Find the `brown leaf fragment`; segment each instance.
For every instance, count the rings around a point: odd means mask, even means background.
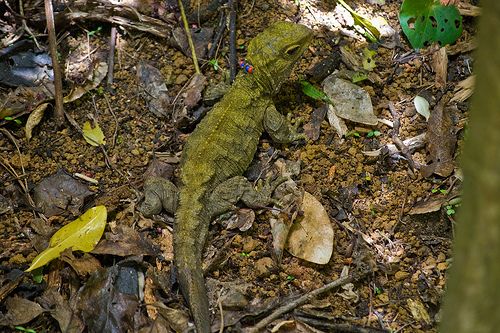
[[[428,200],[417,202],[411,209],[408,213],[410,215],[419,215],[439,211],[444,203],[447,202],[447,197],[443,196],[439,197],[436,197]]]
[[[44,292],[42,296],[37,299],[42,306],[47,309],[51,309],[49,313],[58,322],[61,332],[76,333],[83,332],[85,326],[79,317],[75,314],[73,309],[70,305],[67,299],[66,299],[58,292],[56,288],[49,288]]]
[[[207,83],[206,77],[202,74],[195,74],[188,85],[184,94],[183,93],[184,101],[184,105],[190,110],[198,104],[202,97],[202,93]]]
[[[85,200],[89,196],[93,194],[87,187],[69,175],[64,170],[60,169],[56,174],[42,180],[34,189],[34,193],[33,198],[37,207],[48,217],[61,214],[68,211],[75,216],[80,215],[79,211]]]
[[[171,164],[164,161],[162,159],[154,158],[149,165],[146,171],[143,176],[143,179],[147,179],[153,177],[161,177],[167,179],[172,179],[174,171],[174,167]]]
[[[426,136],[427,149],[431,163],[421,168],[422,175],[427,178],[434,173],[440,176],[445,177],[449,176],[454,170],[454,164],[453,157],[457,140],[455,127],[453,121],[453,115],[455,111],[455,107],[446,107],[447,101],[443,99],[432,111],[428,121],[428,128]]]
[[[100,262],[94,257],[88,253],[84,253],[84,255],[80,258],[76,258],[69,248],[61,253],[60,259],[70,265],[80,277],[85,277],[96,271],[97,269],[101,268]]]
[[[435,73],[435,84],[437,88],[442,89],[446,87],[447,75],[448,59],[445,46],[440,48],[432,54],[432,67]]]
[[[188,314],[184,311],[166,306],[160,303],[159,303],[157,308],[159,315],[157,319],[172,330],[176,332],[183,332],[188,330],[189,324],[189,318]]]
[[[43,308],[37,303],[21,297],[15,296],[9,298],[5,301],[5,305],[8,312],[4,315],[0,315],[0,325],[10,326],[13,325],[21,325],[26,323],[32,320],[37,317],[44,312]]]
[[[202,28],[195,30],[191,31],[191,34],[195,49],[196,54],[199,60],[200,59],[204,58],[207,52],[208,45],[212,38],[213,32],[213,28]],[[185,32],[183,28],[178,27],[172,31],[173,41],[180,49],[186,56],[191,57],[191,53],[186,36]]]
[[[243,209],[239,209],[228,219],[226,229],[230,230],[234,229],[238,229],[243,232],[249,230],[253,224],[255,220],[255,212],[251,209],[245,208],[241,208]]]
[[[139,277],[144,274],[134,266],[133,262],[128,262],[116,265],[106,269],[101,269],[97,271],[89,278],[84,286],[80,290],[78,294],[76,303],[89,332],[136,332],[138,324],[146,318],[141,318],[138,290],[143,287],[139,285]]]
[[[311,115],[311,119],[308,123],[304,125],[304,132],[307,137],[311,140],[315,141],[319,139],[320,133],[321,123],[325,118],[328,108],[327,104],[323,104],[323,105],[313,111]]]
[[[151,241],[142,234],[129,227],[123,226],[118,226],[115,231],[115,233],[109,232],[105,232],[105,239],[100,241],[92,252],[96,254],[108,254],[120,256],[127,256],[154,255],[160,252],[154,246]]]
[[[150,111],[155,115],[160,118],[168,116],[171,114],[170,99],[165,81],[160,71],[150,64],[141,61],[137,66],[137,80],[142,91],[142,95]]]

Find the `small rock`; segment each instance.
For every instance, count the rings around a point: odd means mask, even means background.
[[[248,253],[252,251],[258,246],[259,242],[252,238],[253,237],[249,237],[245,239],[243,246],[243,252]]]
[[[401,271],[399,271],[395,273],[395,278],[398,282],[399,281],[406,279],[410,274],[407,272]]]
[[[176,58],[175,57],[174,63],[174,67],[181,68],[179,67],[183,67],[183,65],[184,65],[186,61],[184,57],[180,56]]]
[[[269,257],[264,257],[256,261],[255,266],[256,271],[258,276],[262,277],[266,276],[270,274],[270,269],[273,265],[273,260]]]
[[[245,40],[243,39],[238,39],[237,41],[237,45],[241,45],[245,44]]]
[[[175,83],[177,85],[182,85],[186,82],[188,81],[188,77],[184,74],[181,74],[176,78]]]
[[[448,268],[448,264],[446,262],[442,262],[437,264],[437,268],[439,271],[443,271],[447,269]]]
[[[222,297],[221,302],[224,309],[235,310],[239,310],[245,308],[248,304],[249,302],[246,297],[241,291],[237,290],[229,290],[227,294]]]

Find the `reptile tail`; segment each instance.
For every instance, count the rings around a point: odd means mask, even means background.
[[[182,293],[189,305],[196,329],[198,333],[211,333],[210,322],[209,305],[202,268],[202,251],[204,247],[208,231],[209,223],[208,218],[203,213],[205,210],[199,199],[185,193],[181,192],[180,201],[180,206],[176,215],[174,246],[175,264],[177,269],[178,279]]]

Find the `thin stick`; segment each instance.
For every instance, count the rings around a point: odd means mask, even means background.
[[[394,143],[398,148],[406,159],[412,172],[414,172],[415,168],[415,164],[409,149],[402,141],[399,137],[400,122],[398,114],[393,103],[389,102],[388,106],[391,113],[394,119],[394,126],[392,132],[392,139]]]
[[[273,321],[281,316],[286,313],[289,312],[298,307],[309,302],[317,297],[321,294],[329,291],[337,287],[359,280],[373,271],[367,270],[358,273],[354,273],[350,275],[336,280],[310,292],[287,304],[282,306],[274,311],[274,312],[257,323],[255,326],[248,330],[248,332],[255,333],[263,329]]]
[[[230,77],[230,81],[233,82],[236,76],[237,65],[236,44],[236,23],[237,15],[236,17],[237,4],[237,0],[229,0],[229,11],[230,9],[229,18],[229,38],[230,36],[229,43],[230,43],[229,48],[229,57]]]
[[[112,26],[110,34],[108,62],[107,84],[109,88],[113,83],[114,57],[116,41],[116,34],[117,36],[116,27]]]
[[[62,76],[61,71],[57,57],[57,45],[55,29],[53,10],[52,4],[51,0],[44,0],[49,43],[49,47],[54,75],[55,99],[55,112],[56,122],[57,126],[61,126],[64,122],[63,94],[62,87]]]
[[[178,3],[180,10],[185,32],[191,52],[196,74],[201,74],[200,68],[199,67],[194,45],[191,35],[188,22],[186,16],[183,5],[182,0],[178,0]]]
[[[217,49],[218,51],[218,46],[223,35],[225,30],[226,24],[225,25],[226,17],[225,11],[221,11],[220,16],[219,23],[213,42],[209,51],[207,55],[208,60],[209,59],[213,58],[216,53]]]

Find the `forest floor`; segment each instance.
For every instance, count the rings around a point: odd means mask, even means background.
[[[329,291],[277,318],[266,327],[274,332],[436,332],[440,318],[440,307],[452,258],[451,246],[462,177],[456,161],[460,153],[469,107],[467,101],[449,101],[456,94],[457,84],[472,75],[473,57],[470,45],[476,32],[474,17],[464,16],[462,37],[444,53],[434,46],[414,52],[402,32],[397,18],[401,1],[388,1],[382,5],[361,1],[348,1],[353,10],[370,18],[381,16],[393,30],[382,44],[371,44],[354,30],[347,11],[335,7],[335,2],[254,0],[239,3],[236,43],[239,58],[243,58],[249,41],[274,21],[285,20],[301,23],[312,29],[315,37],[274,102],[281,113],[303,118],[308,139],[285,145],[276,144],[264,133],[247,177],[251,179],[286,168],[299,189],[319,200],[311,210],[326,210],[329,228],[333,230],[333,253],[326,264],[317,264],[290,254],[287,236],[275,226],[277,219],[287,225],[298,222],[264,209],[252,213],[243,208],[235,215],[223,216],[211,225],[205,253],[206,276],[214,331],[224,322],[229,332],[251,327],[278,307],[347,274],[365,272],[351,283]],[[139,213],[145,179],[152,174],[165,176],[175,182],[183,146],[196,124],[213,103],[205,91],[216,91],[228,77],[229,36],[226,32],[213,57],[199,60],[206,84],[203,100],[188,106],[187,86],[195,72],[193,60],[166,38],[130,28],[118,29],[113,82],[110,87],[104,82],[64,107],[71,121],[58,128],[50,106],[28,140],[24,131],[29,114],[24,113],[0,121],[0,312],[0,332],[31,329],[37,332],[92,331],[114,327],[116,331],[153,332],[183,331],[189,327],[190,314],[174,280],[172,243],[173,217],[165,212],[148,219]],[[363,71],[363,54],[372,49],[375,66],[366,72],[368,78],[356,84],[369,94],[375,116],[384,121],[372,126],[346,120],[347,131],[341,138],[332,124],[324,102],[305,95],[299,82],[303,78],[320,89],[327,72],[351,73]],[[64,69],[65,94],[85,81],[85,75],[99,64],[108,61],[110,25],[92,21],[81,21],[62,34],[58,46]],[[101,205],[107,208],[107,225],[99,245],[89,253],[67,251],[42,269],[23,274],[37,254],[46,248],[53,233],[91,208]],[[88,120],[101,127],[106,143],[99,148],[88,143],[80,130]],[[426,135],[405,154],[378,148],[422,135]],[[418,94],[430,103],[430,120],[415,111],[414,99]],[[151,98],[143,85],[159,86],[164,81],[166,89],[157,89],[162,95]],[[217,29],[219,16],[214,15],[201,26]],[[12,96],[13,88],[2,87],[1,96]],[[397,134],[390,125],[398,118],[401,125]],[[160,116],[149,110],[155,106],[165,112]],[[311,244],[320,247],[322,240],[310,239]],[[167,22],[178,21],[176,12]],[[162,75],[154,79],[155,67]]]

